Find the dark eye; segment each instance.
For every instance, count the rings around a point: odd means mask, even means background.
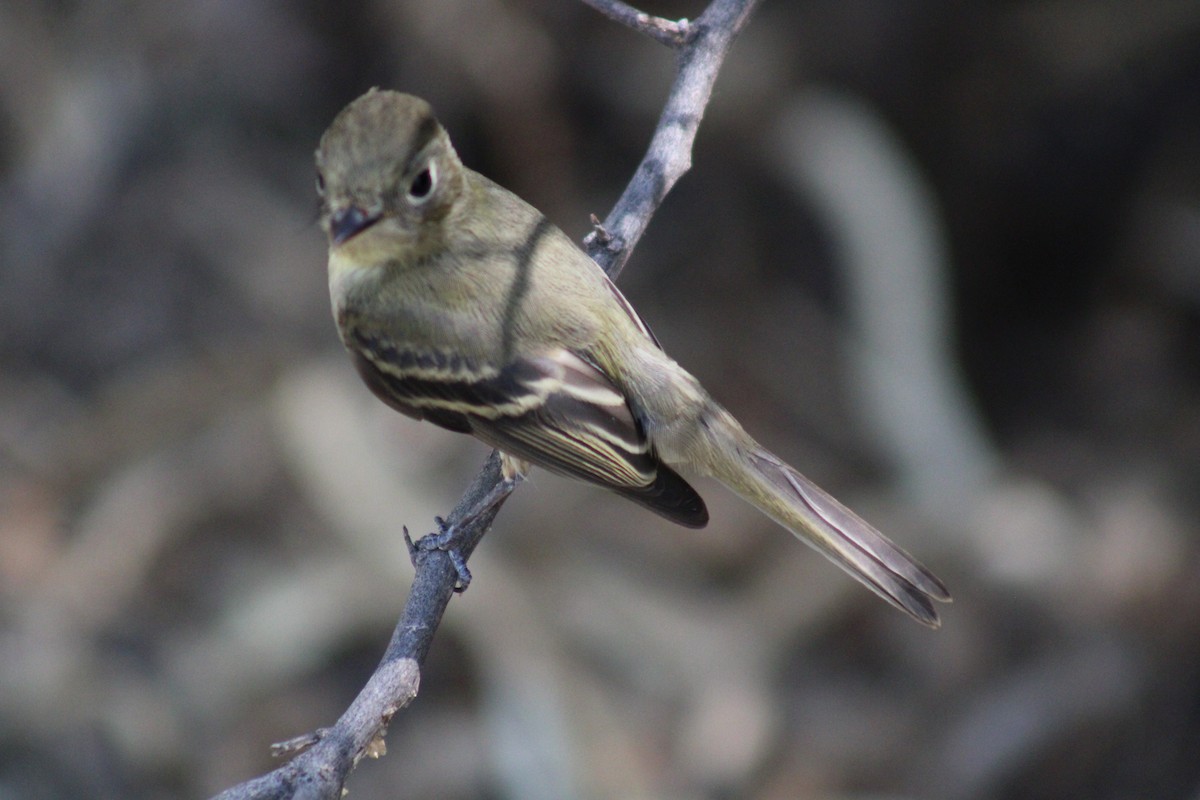
[[[434,187],[436,179],[436,173],[433,164],[430,164],[413,178],[408,191],[408,196],[411,201],[419,203],[427,199],[431,193]]]
[[[316,175],[316,187],[318,195],[324,195],[326,186],[325,185],[325,180],[322,173],[318,171]]]

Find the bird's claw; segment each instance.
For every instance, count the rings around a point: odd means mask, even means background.
[[[405,526],[403,530],[404,537],[411,559],[416,567],[421,554],[440,550],[447,554],[457,574],[457,578],[454,590],[457,594],[464,592],[470,584],[472,577],[465,560],[458,546],[458,527],[448,523],[442,517],[438,516],[434,518],[438,530],[422,537],[414,542]]]

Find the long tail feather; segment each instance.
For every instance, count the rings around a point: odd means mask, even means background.
[[[822,553],[885,600],[922,623],[935,628],[941,624],[932,601],[949,602],[951,598],[946,586],[932,573],[862,519],[798,472],[769,452],[757,446],[744,454],[751,469],[740,469],[734,474],[716,476],[744,498],[757,506],[803,541]]]

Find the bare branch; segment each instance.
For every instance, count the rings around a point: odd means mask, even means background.
[[[217,800],[339,799],[347,776],[364,755],[381,755],[387,726],[392,716],[416,697],[421,667],[459,576],[446,551],[418,551],[414,579],[404,610],[382,661],[364,688],[335,725],[277,746],[277,752],[287,754],[303,750],[294,760],[270,773],[224,791]],[[672,23],[645,14],[615,0],[583,0],[607,15],[679,50],[678,73],[646,155],[630,183],[604,224],[586,238],[589,255],[615,278],[667,193],[691,165],[691,149],[714,83],[729,46],[760,0],[715,0],[694,23]],[[502,478],[498,453],[493,453],[446,521],[460,527],[459,551],[465,561],[489,528],[513,485]]]
[[[591,234],[584,240],[589,254],[615,280],[665,196],[691,167],[691,154],[696,134],[719,70],[734,38],[761,0],[715,0],[689,27],[688,40],[679,52],[679,70],[647,152],[627,188],[603,224],[604,238]]]
[[[419,684],[419,672],[455,586],[458,574],[447,553],[440,551],[420,552],[406,605],[383,659],[361,692],[334,726],[275,746],[275,752],[285,754],[304,749],[293,761],[263,776],[231,788],[217,796],[216,800],[265,800],[339,798],[347,775],[364,755],[382,753],[382,741],[391,717],[415,698]],[[475,519],[472,512],[503,482],[498,453],[493,453],[446,521],[451,524],[470,518],[459,547],[464,559],[468,557],[491,524],[502,503],[496,503]]]
[[[682,46],[686,40],[690,26],[686,19],[673,21],[647,14],[619,0],[581,0],[586,4],[613,20],[625,25],[670,47],[675,48]]]

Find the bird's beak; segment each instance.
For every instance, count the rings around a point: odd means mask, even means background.
[[[370,216],[357,207],[351,206],[333,214],[330,220],[330,234],[334,245],[339,245],[379,221],[380,215]]]

